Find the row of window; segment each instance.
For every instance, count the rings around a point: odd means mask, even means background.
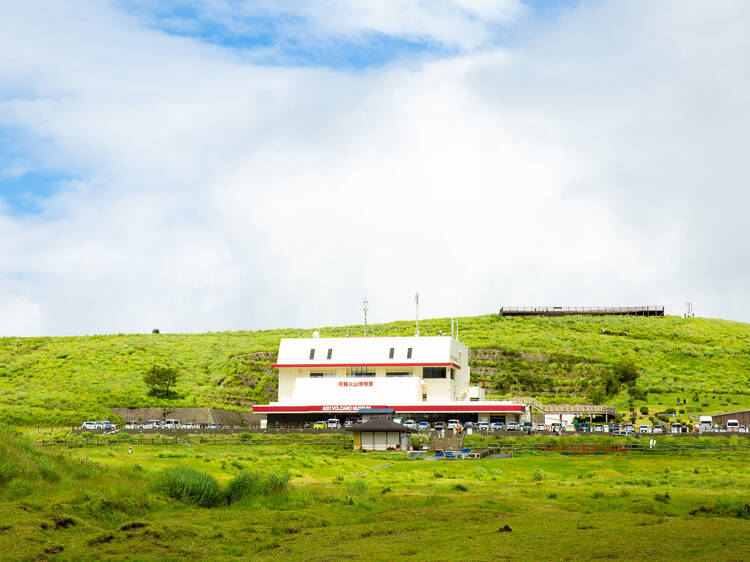
[[[316,351],[316,349],[311,347],[309,355],[309,360],[314,360]],[[406,359],[412,359],[412,347],[407,348]],[[395,348],[389,348],[389,359],[394,359],[395,353]],[[327,354],[327,360],[332,360],[332,355],[333,349],[328,347]]]

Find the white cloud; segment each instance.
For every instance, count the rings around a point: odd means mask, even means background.
[[[749,119],[744,108],[750,91],[746,6],[738,4],[705,14],[698,3],[672,18],[669,4],[652,4],[639,13],[628,3],[587,4],[537,31],[535,36],[514,49],[491,49],[414,67],[390,66],[358,73],[252,66],[225,50],[140,27],[137,21],[95,3],[66,6],[53,2],[45,12],[19,4],[0,23],[0,122],[45,141],[35,160],[79,178],[45,201],[42,215],[19,217],[0,207],[0,308],[11,311],[0,323],[0,334],[183,331],[314,325],[319,304],[324,324],[359,322],[361,299],[366,289],[374,321],[411,317],[414,291],[420,290],[426,316],[490,312],[502,305],[667,304],[675,314],[689,297],[700,314],[750,320],[750,307],[743,298],[750,267],[747,242],[748,164],[744,156]],[[385,15],[342,15],[357,21],[389,22]],[[472,18],[495,21],[474,5]],[[408,18],[392,25],[418,25]]]

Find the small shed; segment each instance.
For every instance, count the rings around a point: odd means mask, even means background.
[[[411,445],[411,434],[415,431],[403,425],[384,418],[372,420],[352,426],[351,430],[353,433],[353,448],[363,450],[386,450],[393,449],[408,450]]]

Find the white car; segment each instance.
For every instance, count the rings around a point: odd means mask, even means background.
[[[478,430],[481,431],[488,431],[489,429],[489,422],[485,422],[487,421],[483,422],[478,422],[477,427]]]
[[[125,424],[125,429],[137,429],[138,427],[138,422],[136,421],[127,421]]]
[[[327,420],[327,428],[332,429],[339,429],[341,426],[339,419],[334,418],[332,419]]]
[[[147,422],[141,425],[141,429],[147,429],[145,430],[155,429],[159,429],[161,426],[161,421],[159,420],[148,420]]]
[[[448,420],[447,427],[448,430],[456,430],[463,427],[460,421],[461,420],[454,419],[450,419],[452,420]]]
[[[95,430],[99,429],[98,424],[98,422],[92,421],[86,421],[82,423],[81,428],[84,430]]]
[[[197,426],[193,423],[189,422],[181,425],[181,429],[195,429],[196,427]]]
[[[179,429],[180,425],[180,424],[179,420],[173,419],[166,419],[164,423],[164,429]]]
[[[426,421],[420,421],[417,425],[418,430],[421,431],[429,431],[430,429],[430,423]]]
[[[408,428],[413,429],[417,428],[416,427],[416,423],[414,420],[410,419],[406,420],[401,424]]]
[[[647,434],[652,432],[652,430],[650,426],[646,425],[642,425],[638,427],[638,432],[642,434]]]

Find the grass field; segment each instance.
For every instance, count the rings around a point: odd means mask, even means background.
[[[500,558],[553,559],[581,559],[585,558],[747,560],[750,556],[750,473],[747,468],[749,453],[733,452],[652,457],[637,455],[571,457],[549,454],[477,461],[441,461],[409,460],[402,454],[362,454],[331,447],[167,446],[136,445],[129,456],[126,445],[79,449],[36,448],[14,431],[0,428],[0,545],[5,559],[57,558],[74,560],[113,556],[130,559],[229,558],[279,559],[382,558],[487,560]],[[198,507],[205,498],[217,498],[215,507]],[[213,477],[216,483],[216,496],[211,485],[201,481]],[[178,466],[189,478],[169,472]]]
[[[482,381],[491,396],[531,395],[545,402],[603,401],[641,420],[672,407],[684,422],[690,413],[713,412],[750,407],[750,324],[697,318],[581,317],[543,318],[502,318],[495,314],[460,319],[460,337],[472,351],[471,365],[474,382]],[[53,338],[0,338],[0,421],[24,426],[55,426],[79,423],[85,419],[103,419],[113,406],[207,406],[246,410],[254,403],[266,403],[275,397],[278,378],[270,366],[272,358],[256,352],[277,352],[279,338],[311,334],[300,329],[195,334],[118,335]],[[182,376],[171,398],[150,395],[141,375],[154,361],[177,366]],[[408,335],[414,330],[411,321],[372,326],[376,335]],[[450,319],[431,319],[419,323],[422,335],[437,335],[440,330],[450,333]],[[632,386],[610,384],[620,365],[631,365],[638,376]],[[323,328],[324,337],[359,333],[360,327]],[[677,406],[677,398],[688,401],[687,406]],[[641,405],[649,409],[647,416],[640,413]]]

